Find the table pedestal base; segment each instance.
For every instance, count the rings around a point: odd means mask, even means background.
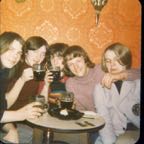
[[[33,135],[33,142],[31,143],[36,144],[69,144],[69,143],[62,141],[57,140],[53,141],[54,136],[52,131],[48,129],[44,129],[34,128]]]

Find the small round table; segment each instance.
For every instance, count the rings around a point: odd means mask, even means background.
[[[47,134],[48,138],[47,139],[47,144],[50,144],[50,135],[51,131],[55,132],[59,132],[63,133],[67,132],[68,133],[77,133],[86,132],[97,131],[104,127],[105,123],[103,117],[96,113],[95,114],[93,117],[83,117],[77,120],[62,120],[55,117],[53,117],[47,113],[40,117],[35,119],[30,119],[27,121],[33,124],[41,127],[46,128],[48,133]]]

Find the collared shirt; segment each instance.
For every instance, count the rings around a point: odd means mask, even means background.
[[[120,94],[122,83],[124,81],[121,80],[119,80],[113,83],[115,84],[117,89],[119,93]]]

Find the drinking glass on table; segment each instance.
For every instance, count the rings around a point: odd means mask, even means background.
[[[59,81],[60,79],[60,67],[50,67],[49,70],[52,74],[53,78],[53,81]]]
[[[33,65],[33,69],[34,79],[37,81],[43,81],[45,76],[46,70],[45,65],[41,64],[35,64]]]
[[[60,105],[62,109],[72,109],[74,101],[74,94],[71,92],[63,92],[61,95],[60,101]]]

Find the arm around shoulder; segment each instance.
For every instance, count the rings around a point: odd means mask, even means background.
[[[126,71],[127,73],[127,80],[133,80],[140,79],[141,75],[141,73],[140,69],[137,68],[137,69],[134,68]]]

